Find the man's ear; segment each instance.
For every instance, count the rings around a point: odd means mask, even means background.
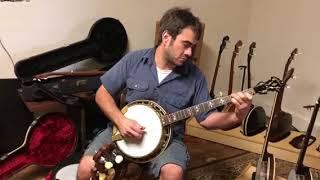
[[[166,43],[167,45],[168,41],[169,43],[172,37],[167,30],[165,31],[163,31],[162,36],[162,41],[165,45]]]

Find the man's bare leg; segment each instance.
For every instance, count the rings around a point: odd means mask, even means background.
[[[93,167],[94,167],[94,163],[93,156],[91,156],[85,155],[85,157],[84,155],[80,161],[77,172],[77,180],[90,180],[91,176],[91,172]]]

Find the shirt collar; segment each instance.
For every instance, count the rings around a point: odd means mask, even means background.
[[[142,57],[143,62],[150,65],[151,67],[154,63],[155,59],[155,48],[151,48],[150,50],[145,53]],[[189,72],[191,65],[190,67],[191,60],[187,60],[182,66],[179,66],[174,69],[173,72],[175,72],[179,74],[187,75]]]
[[[148,50],[142,57],[143,62],[147,64],[152,65],[154,62],[155,52],[155,48],[152,48]]]

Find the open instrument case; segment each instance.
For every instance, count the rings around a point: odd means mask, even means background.
[[[0,174],[0,179],[6,179],[21,169],[31,164],[35,164],[46,167],[53,167],[60,163],[73,153],[77,145],[77,126],[75,126],[75,120],[68,115],[60,112],[46,113],[34,120],[32,112],[26,107],[25,102],[38,102],[51,100],[59,102],[67,106],[83,106],[83,99],[79,96],[73,94],[90,91],[95,92],[101,84],[99,79],[102,73],[110,68],[119,61],[126,51],[128,38],[125,29],[119,20],[112,18],[103,18],[96,21],[90,29],[88,37],[83,40],[67,46],[56,49],[22,60],[15,64],[14,70],[18,79],[4,80],[0,80],[5,85],[0,87],[7,92],[1,94],[1,109],[5,112],[0,125],[1,129]],[[104,67],[102,69],[85,72],[78,72],[74,73],[70,72],[54,73],[54,71],[83,60],[92,58]],[[12,86],[7,86],[8,82]]]

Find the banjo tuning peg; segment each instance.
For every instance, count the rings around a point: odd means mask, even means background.
[[[106,161],[104,165],[105,168],[107,169],[111,169],[113,167],[113,163],[108,161]]]

